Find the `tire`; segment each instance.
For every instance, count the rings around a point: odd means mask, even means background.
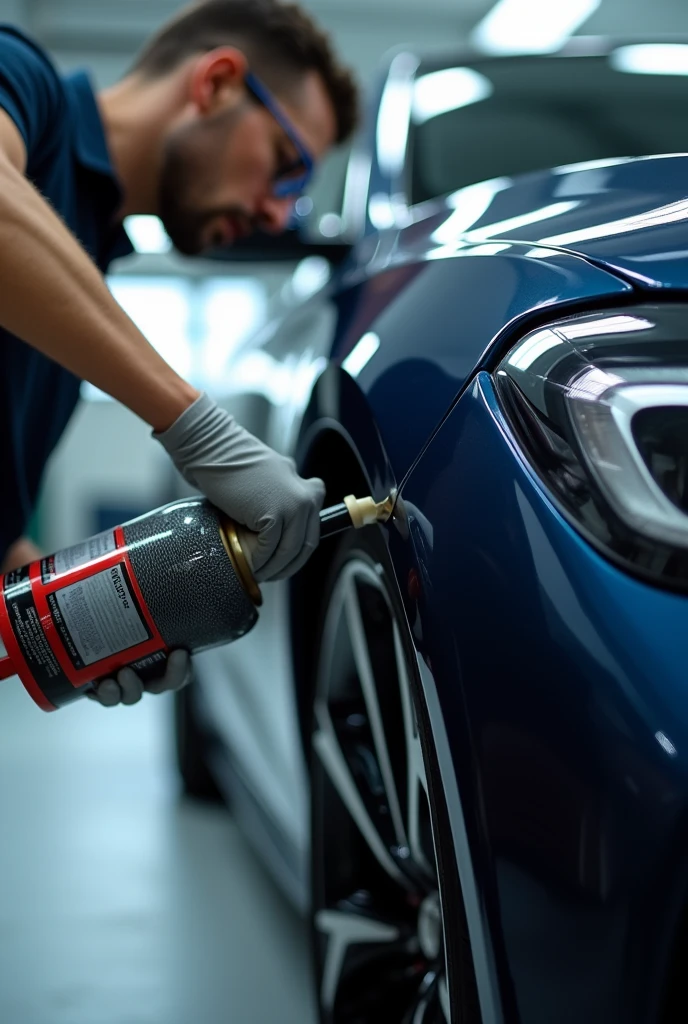
[[[208,765],[207,753],[210,740],[206,732],[200,725],[196,708],[194,694],[195,687],[193,683],[174,694],[174,731],[176,760],[184,795],[196,800],[215,803],[222,802],[222,798]]]
[[[480,1017],[464,909],[444,794],[412,646],[381,532],[372,530],[347,536],[341,541],[323,597],[311,735],[312,883],[312,931],[320,1024],[476,1024]]]

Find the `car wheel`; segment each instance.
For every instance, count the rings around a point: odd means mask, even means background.
[[[176,759],[184,794],[194,799],[212,802],[221,802],[221,795],[208,766],[207,753],[209,742],[209,737],[200,725],[194,699],[194,683],[174,693],[174,730]]]
[[[459,1024],[473,1024],[480,1020],[461,893],[437,763],[408,632],[381,537],[372,531],[347,537],[342,541],[325,594],[313,712],[311,776],[312,790],[312,925],[321,1024]]]

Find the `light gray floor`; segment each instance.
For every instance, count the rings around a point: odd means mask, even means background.
[[[136,708],[108,711],[87,701],[51,716],[37,710],[16,680],[0,684],[0,1022],[10,1024],[314,1024],[306,929],[284,902],[224,810],[179,803],[169,748],[168,703],[153,698]]]

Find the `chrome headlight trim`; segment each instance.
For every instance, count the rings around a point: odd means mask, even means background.
[[[639,412],[649,409],[688,407],[688,384],[660,384],[632,385],[614,387],[594,401],[570,401],[570,410],[573,422],[581,442],[581,452],[591,473],[617,514],[635,529],[661,542],[670,542],[688,549],[688,517],[668,498],[657,484],[639,450],[632,427],[633,419]],[[597,452],[597,458],[590,456],[593,445]],[[604,459],[606,472],[600,467]]]

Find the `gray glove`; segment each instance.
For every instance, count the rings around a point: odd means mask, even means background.
[[[320,542],[320,514],[326,489],[320,479],[303,480],[298,474],[293,461],[277,453],[239,426],[227,412],[221,409],[204,393],[165,433],[154,435],[164,447],[185,479],[238,524],[259,536],[249,544],[247,553],[256,578],[261,581],[287,578],[297,572],[306,562]]]
[[[191,681],[191,659],[187,652],[180,649],[171,652],[167,661],[165,675],[160,679],[146,685],[131,668],[124,668],[117,675],[116,679],[108,678],[100,681],[94,685],[93,691],[88,693],[88,697],[106,707],[113,707],[121,704],[130,706],[139,703],[144,693],[158,694],[180,690]]]

